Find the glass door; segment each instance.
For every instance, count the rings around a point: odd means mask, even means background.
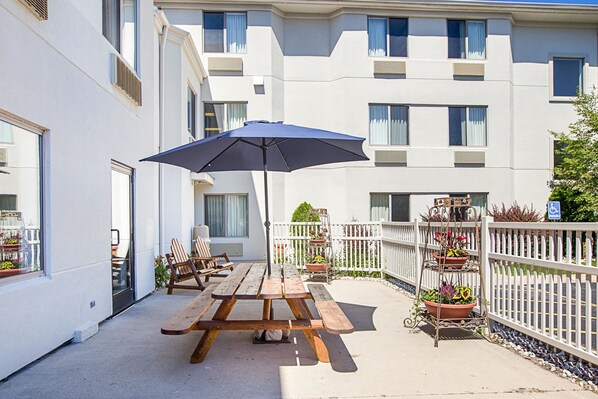
[[[112,202],[111,253],[111,272],[113,296],[113,314],[118,313],[134,303],[135,296],[134,289],[134,272],[133,223],[133,170],[113,161],[111,174]]]

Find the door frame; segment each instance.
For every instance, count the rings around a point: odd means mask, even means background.
[[[135,169],[115,160],[111,160],[111,178],[110,182],[111,186],[111,219],[112,217],[112,170],[129,176],[130,199],[129,206],[129,216],[130,236],[129,261],[129,265],[131,277],[131,286],[128,288],[116,294],[112,293],[112,314],[113,316],[123,311],[134,304],[136,300],[136,262],[135,239],[135,226],[134,222],[135,218]],[[112,218],[111,220],[111,229],[112,227]]]

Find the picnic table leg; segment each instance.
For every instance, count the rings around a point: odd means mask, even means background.
[[[272,299],[264,299],[263,306],[263,315],[262,319],[265,320],[270,320],[271,312]]]
[[[200,340],[191,357],[191,363],[200,363],[204,360],[214,341],[221,330],[206,330]],[[236,302],[236,299],[230,299],[228,300],[223,300],[216,312],[212,320],[226,320]]]
[[[305,337],[315,353],[319,361],[329,363],[330,361],[329,354],[326,347],[316,329],[312,330],[303,330]],[[312,318],[307,305],[303,299],[293,299],[287,298],[286,300],[296,319],[310,319]]]

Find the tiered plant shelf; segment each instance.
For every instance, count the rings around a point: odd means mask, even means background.
[[[416,297],[410,317],[404,319],[404,326],[414,329],[419,323],[424,322],[432,326],[435,331],[434,347],[438,346],[440,330],[446,328],[456,328],[474,331],[489,325],[486,304],[486,296],[483,284],[479,286],[477,295],[474,294],[474,288],[466,285],[466,282],[483,281],[479,260],[473,259],[466,249],[472,239],[479,243],[478,215],[469,198],[448,197],[435,199],[434,206],[428,214],[420,275],[416,291]],[[467,220],[474,221],[474,234],[466,233],[462,223]],[[431,273],[437,277],[431,279],[433,287],[423,287],[424,275]],[[438,249],[432,249],[432,240],[436,242]],[[480,278],[471,278],[476,275]]]
[[[307,254],[305,262],[305,271],[311,279],[315,276],[324,276],[328,285],[333,272],[331,265],[331,258],[330,219],[326,209],[314,209],[319,215],[321,224],[313,228],[310,232],[310,238],[307,245]]]

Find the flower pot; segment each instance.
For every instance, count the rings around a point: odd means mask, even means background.
[[[3,278],[12,276],[24,273],[26,273],[30,270],[27,268],[15,268],[17,269],[12,269],[0,270],[0,278]]]
[[[440,319],[455,319],[460,320],[466,318],[470,314],[477,303],[477,300],[470,304],[440,304],[424,300],[424,304],[429,313],[434,317],[438,316],[437,315],[437,309],[440,305]]]
[[[20,244],[18,243],[16,244],[0,244],[0,249],[3,251],[18,251],[20,248]]]
[[[329,263],[306,263],[305,266],[307,271],[312,272],[325,272],[327,271],[329,267]]]
[[[310,239],[309,244],[309,245],[316,246],[320,246],[324,245],[325,241],[324,239]]]
[[[439,265],[441,265],[455,269],[461,269],[467,261],[469,259],[469,255],[461,257],[445,257],[434,253],[434,257]]]

